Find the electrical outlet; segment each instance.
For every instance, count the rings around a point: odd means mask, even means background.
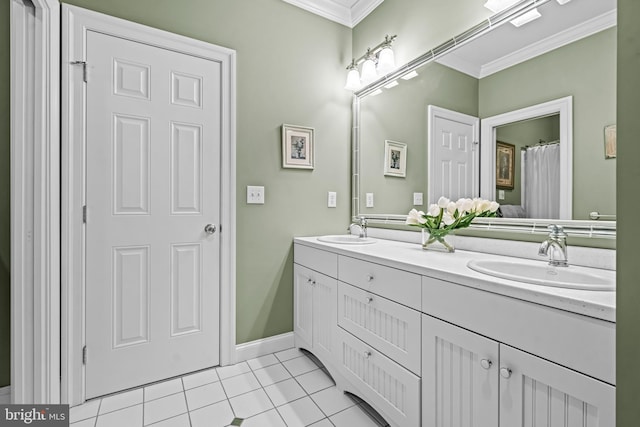
[[[265,204],[265,190],[264,186],[247,186],[247,204]]]
[[[330,192],[332,191],[328,192],[328,205],[326,205],[330,208],[336,208],[337,202],[337,193],[335,192]]]
[[[498,199],[500,200],[504,200],[505,198],[505,191],[503,190],[498,190]]]
[[[419,192],[417,193],[413,193],[413,205],[416,206],[422,206],[423,204],[423,193]]]
[[[366,193],[366,207],[369,208],[373,208],[374,206],[374,193]]]

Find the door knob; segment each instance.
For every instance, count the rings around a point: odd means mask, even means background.
[[[215,233],[216,231],[216,226],[213,224],[208,224],[204,227],[204,231],[208,234],[210,235]]]

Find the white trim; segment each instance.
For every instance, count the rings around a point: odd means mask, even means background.
[[[237,362],[245,361],[273,353],[289,349],[294,347],[294,332],[289,332],[237,345],[236,348]]]
[[[483,78],[517,64],[546,53],[592,35],[609,28],[614,27],[617,23],[617,9],[608,12],[563,31],[541,40],[526,47],[481,66],[478,78]]]
[[[436,62],[440,63],[463,73],[479,79],[483,78],[556,49],[615,26],[617,22],[617,9],[605,13],[531,44],[485,64],[478,64],[459,55],[454,51],[440,58]]]
[[[59,20],[60,6],[57,0],[31,0],[32,8],[20,0],[11,0],[11,252],[12,259],[11,292],[12,307],[11,346],[12,363],[11,370],[13,403],[58,403],[60,399],[60,339],[59,202],[59,62]]]
[[[495,128],[502,125],[528,119],[556,114],[560,114],[560,166],[561,170],[560,177],[560,219],[567,220],[572,219],[572,127],[573,123],[572,112],[572,95],[547,102],[494,116],[486,118],[481,121],[481,138],[480,181],[481,197],[495,201],[495,147],[496,133]]]
[[[460,122],[472,126],[473,130],[473,139],[472,143],[479,141],[480,131],[480,118],[439,107],[430,104],[427,109],[427,119],[428,125],[427,130],[428,134],[427,139],[428,143],[427,152],[427,160],[429,175],[427,183],[427,199],[425,205],[429,207],[429,204],[436,203],[440,195],[435,194],[436,188],[432,183],[436,180],[432,178],[432,172],[434,173],[438,170],[434,154],[437,138],[435,134],[435,120],[439,117],[448,120]],[[472,173],[473,179],[472,185],[474,196],[476,196],[479,190],[478,173]],[[473,160],[475,171],[478,171],[479,165],[479,153],[477,148],[473,148],[475,155]]]
[[[355,0],[352,6],[350,7],[332,0],[282,0],[288,3],[325,18],[346,26],[350,28],[354,27],[383,2],[385,0]]]
[[[222,95],[221,202],[221,253],[220,276],[221,280],[220,317],[220,364],[225,365],[235,363],[235,273],[235,203],[235,176],[236,172],[235,129],[236,88],[235,83],[235,51],[197,40],[65,4],[61,7],[63,12],[62,65],[62,107],[63,115],[62,132],[64,144],[62,148],[62,253],[63,301],[62,312],[64,337],[63,346],[63,399],[73,405],[83,403],[85,394],[81,350],[84,344],[84,283],[82,206],[84,202],[84,115],[85,89],[82,80],[82,67],[71,65],[70,62],[87,60],[84,50],[87,31],[94,31],[215,61],[221,63]]]

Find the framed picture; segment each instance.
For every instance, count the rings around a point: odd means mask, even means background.
[[[605,155],[605,159],[609,159],[616,158],[617,154],[616,129],[616,125],[614,123],[613,125],[609,125],[604,128],[604,137]]]
[[[496,144],[496,187],[499,189],[514,189],[515,147],[515,145],[497,141]]]
[[[389,176],[402,177],[406,177],[406,167],[407,145],[406,143],[398,142],[389,140],[385,140],[385,154],[384,175]]]
[[[282,126],[282,142],[283,168],[314,169],[314,128],[284,124]]]

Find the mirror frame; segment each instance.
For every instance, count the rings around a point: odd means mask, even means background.
[[[365,217],[370,225],[404,225],[407,215],[391,214],[361,214],[360,209],[360,201],[361,127],[360,110],[361,99],[387,84],[430,62],[434,61],[442,56],[523,14],[552,0],[522,0],[501,12],[493,15],[475,26],[430,50],[387,75],[381,77],[353,94],[352,107],[352,221]],[[476,218],[470,226],[472,230],[500,231],[509,233],[548,234],[547,225],[554,224],[562,225],[570,236],[615,239],[616,229],[616,221],[600,221],[570,220],[491,218]],[[484,151],[481,138],[481,165]],[[481,178],[481,194],[486,195],[482,188],[482,175]],[[495,139],[495,130],[491,128],[493,134]],[[569,183],[573,182],[570,175]],[[568,129],[571,134],[573,129]],[[495,166],[490,171],[495,170]]]

